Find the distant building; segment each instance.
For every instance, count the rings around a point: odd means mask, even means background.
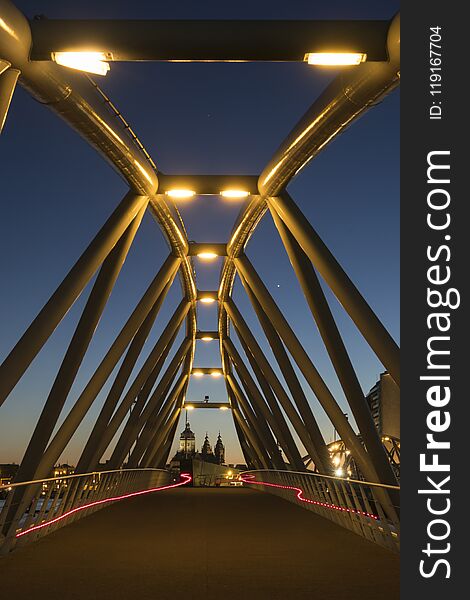
[[[19,465],[14,463],[7,464],[0,464],[0,485],[7,485],[11,484],[18,470]]]
[[[214,453],[217,463],[217,464],[221,465],[225,463],[225,448],[221,437],[220,430],[219,432],[216,444],[214,449]]]
[[[195,455],[196,449],[195,434],[191,431],[189,422],[187,422],[185,429],[180,436],[180,441],[178,454],[185,458]]]
[[[211,445],[209,441],[207,431],[206,434],[203,445],[201,449],[201,452],[202,460],[205,460],[213,463],[214,455]]]
[[[190,464],[193,459],[207,463],[222,465],[225,461],[225,448],[219,431],[219,434],[213,451],[207,432],[200,452],[196,452],[196,445],[195,434],[191,431],[189,423],[186,423],[185,430],[181,433],[179,446],[178,450],[170,462],[170,469],[177,469],[181,468],[190,469]]]
[[[388,373],[385,372],[380,375],[380,379],[371,389],[367,395],[366,399],[376,427],[380,436],[389,436],[400,439],[400,392],[398,387],[394,381]]]

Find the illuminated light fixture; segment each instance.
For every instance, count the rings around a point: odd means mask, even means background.
[[[201,371],[194,371],[192,374],[196,377],[201,377],[203,376],[203,372]]]
[[[245,190],[229,189],[225,190],[222,190],[220,193],[221,196],[225,198],[232,199],[240,199],[245,198],[249,196],[249,192]]]
[[[219,406],[220,410],[225,411],[229,410],[227,409],[229,408],[225,406],[221,406],[220,408]]]
[[[58,64],[69,68],[99,75],[105,76],[110,69],[109,63],[105,61],[111,55],[101,52],[54,52],[52,55],[53,60]]]
[[[213,341],[214,341],[214,338],[211,336],[205,336],[199,339],[201,339],[201,340],[206,342]]]
[[[210,373],[212,377],[217,378],[222,376],[222,374],[218,371],[213,371]]]
[[[215,300],[213,297],[208,296],[204,296],[199,299],[202,303],[209,304],[210,304],[216,301]]]
[[[364,53],[334,53],[321,52],[319,53],[307,53],[304,59],[309,65],[328,66],[353,66],[358,65],[366,61],[368,55]]]
[[[216,253],[212,252],[201,252],[197,254],[198,258],[209,261],[214,259],[217,258],[218,255]]]
[[[170,198],[179,199],[186,199],[194,197],[196,193],[194,190],[186,189],[172,189],[167,191],[164,193],[170,197]]]
[[[342,468],[339,468],[335,470],[335,475],[338,477],[343,477],[344,473],[344,472]]]
[[[185,409],[188,410],[194,410],[195,407],[192,405],[185,405]]]

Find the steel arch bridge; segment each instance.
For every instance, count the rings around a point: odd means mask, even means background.
[[[400,83],[399,16],[386,21],[260,21],[248,22],[192,21],[28,21],[9,0],[0,0],[0,127],[4,125],[13,92],[17,83],[62,118],[108,161],[128,184],[130,189],[0,366],[0,405],[4,403],[75,301],[98,273],[23,458],[14,485],[9,487],[0,517],[4,553],[23,540],[35,538],[106,503],[125,497],[185,483],[170,483],[166,465],[191,375],[216,371],[223,375],[236,431],[250,473],[243,475],[245,483],[292,499],[372,540],[396,551],[399,538],[399,505],[396,475],[377,432],[352,363],[319,280],[327,284],[394,381],[399,385],[399,350],[394,340],[286,190],[290,181],[336,137]],[[223,175],[175,175],[162,173],[118,109],[89,75],[56,64],[60,53],[83,52],[90,47],[97,48],[105,60],[302,61],[307,54],[324,53],[333,47],[349,54],[353,48],[367,61],[343,71],[321,94],[283,142],[258,177]],[[320,373],[244,252],[252,234],[267,211],[271,214],[359,430],[356,434]],[[165,235],[170,252],[67,415],[60,421],[61,412],[146,210],[150,211]],[[247,201],[226,244],[190,243],[173,197],[188,194],[247,195]],[[59,491],[40,498],[44,482],[119,362],[120,366],[77,464],[76,476],[60,478]],[[361,477],[356,481],[334,477],[327,445],[295,370],[300,371],[354,460]],[[178,276],[183,297],[136,375],[134,369],[168,291]],[[235,279],[239,276],[277,363],[272,365],[231,297]],[[198,290],[192,257],[203,254],[225,256],[218,290]],[[210,335],[219,339],[222,368],[193,369],[196,341]],[[218,331],[198,331],[198,302],[218,302]],[[107,472],[98,472],[99,462],[122,426]],[[293,435],[297,435],[309,455],[303,458]],[[174,343],[181,327],[186,336],[176,349]],[[246,357],[242,356],[232,339],[234,331]],[[306,470],[304,458],[315,466],[314,472]]]

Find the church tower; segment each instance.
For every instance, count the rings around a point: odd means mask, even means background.
[[[207,431],[206,434],[204,442],[202,447],[201,452],[203,459],[204,460],[208,458],[213,458],[213,453],[212,448],[209,441]]]
[[[195,434],[191,431],[189,422],[186,422],[185,430],[181,433],[180,438],[179,453],[183,454],[184,457],[192,456],[196,453],[195,438]]]
[[[217,461],[217,464],[221,465],[224,464],[225,460],[225,449],[219,430],[219,433],[215,447],[214,451],[215,457]]]

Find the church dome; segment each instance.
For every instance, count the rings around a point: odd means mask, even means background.
[[[182,432],[180,436],[180,440],[182,440],[186,439],[195,440],[195,435],[190,428],[190,423],[188,422],[187,421],[185,430]]]

